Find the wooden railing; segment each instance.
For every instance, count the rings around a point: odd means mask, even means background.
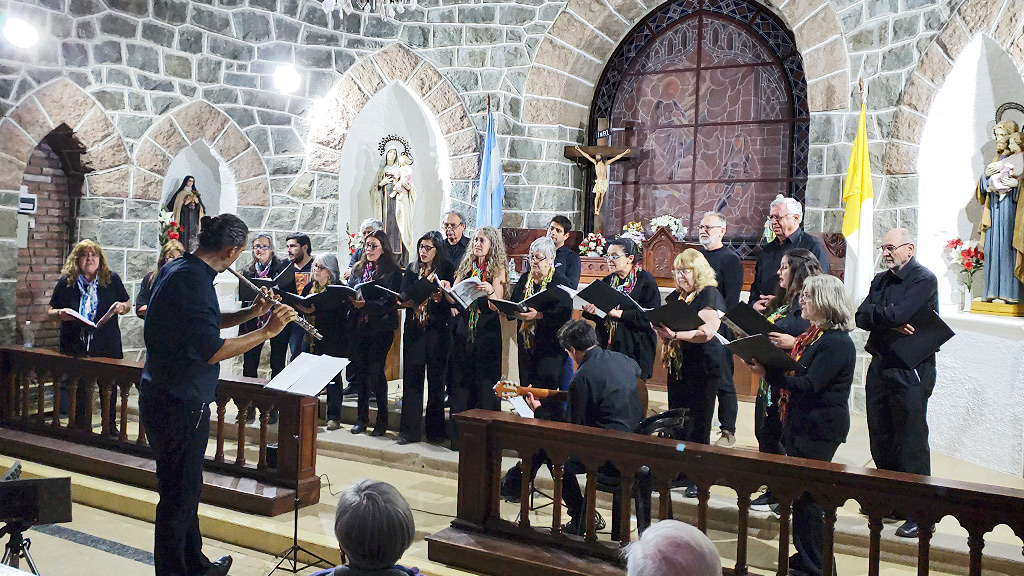
[[[73,357],[46,349],[0,346],[0,427],[78,444],[152,459],[143,425],[128,408],[132,387],[137,390],[143,367],[141,363],[114,359]],[[264,388],[265,380],[226,375],[220,379],[211,416],[211,433],[215,442],[215,453],[207,456],[205,468],[228,477],[253,479],[268,485],[294,489],[298,477],[298,489],[304,506],[319,500],[319,480],[315,471],[315,458],[318,402],[315,398],[302,397]],[[255,445],[249,445],[245,415],[250,406],[258,412],[259,435]],[[268,420],[272,410],[279,412],[276,434],[272,434]],[[115,408],[117,436],[109,436],[112,404]],[[67,389],[68,407],[62,412],[60,388]],[[238,408],[233,423],[227,413],[229,403]],[[276,459],[267,451],[274,441],[276,436]],[[83,411],[78,404],[81,398],[90,407]],[[97,393],[100,407],[93,410]],[[245,491],[236,484],[231,490]]]
[[[613,535],[613,542],[599,541],[595,530],[596,506],[595,480],[598,468],[608,461],[622,474],[623,493],[629,494],[635,474],[644,466],[650,468],[659,502],[655,516],[660,519],[671,517],[670,482],[683,473],[698,486],[697,527],[706,532],[711,485],[730,487],[737,495],[737,508],[735,565],[725,571],[740,576],[748,573],[748,524],[751,495],[765,484],[780,501],[778,575],[788,574],[791,506],[807,491],[825,511],[823,574],[832,574],[837,509],[851,499],[858,501],[869,516],[868,575],[879,575],[882,519],[896,510],[915,518],[921,527],[918,545],[918,575],[928,575],[931,528],[946,516],[954,516],[968,533],[969,576],[982,576],[982,554],[986,534],[1001,523],[1009,526],[1018,537],[1024,539],[1024,491],[801,459],[692,444],[683,445],[673,440],[521,418],[507,413],[475,410],[456,415],[460,431],[460,454],[456,528],[617,562],[621,547],[630,541],[631,498],[622,498],[620,532]],[[553,463],[554,501],[550,526],[530,526],[529,498],[523,497],[517,521],[500,517],[500,469],[503,450],[518,453],[526,470],[538,449],[544,449]],[[560,499],[564,461],[572,454],[586,466],[585,513],[586,537],[580,538],[561,534],[561,524],[567,520]],[[528,473],[523,475],[522,495],[529,494]],[[461,566],[483,571],[482,564]]]

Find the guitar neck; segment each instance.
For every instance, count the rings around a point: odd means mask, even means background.
[[[534,397],[541,400],[549,398],[558,401],[567,401],[568,397],[566,391],[556,390],[552,390],[541,388],[530,388],[520,387],[517,393],[521,396],[524,396],[528,393],[533,393]]]

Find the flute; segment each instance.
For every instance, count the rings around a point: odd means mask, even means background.
[[[300,326],[304,330],[317,340],[321,340],[322,336],[315,327],[311,323],[301,316],[297,316],[294,322]],[[247,278],[229,267],[227,270],[256,293],[258,298],[263,299],[267,299],[259,288]],[[271,308],[278,303],[275,301],[271,300],[272,304]]]

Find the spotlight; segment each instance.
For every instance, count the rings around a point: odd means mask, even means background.
[[[39,37],[38,32],[34,26],[21,18],[11,17],[7,19],[2,31],[4,37],[12,44],[20,48],[29,48],[35,45],[38,41]]]
[[[299,87],[301,83],[301,77],[294,67],[287,65],[281,65],[275,71],[273,75],[275,86],[278,91],[282,93],[289,94],[295,92]]]

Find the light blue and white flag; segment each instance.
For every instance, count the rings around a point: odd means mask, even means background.
[[[504,191],[500,152],[497,148],[496,133],[492,114],[490,109],[488,109],[487,129],[481,161],[478,200],[478,208],[476,222],[477,228],[485,226],[501,227],[503,214],[502,209]]]

